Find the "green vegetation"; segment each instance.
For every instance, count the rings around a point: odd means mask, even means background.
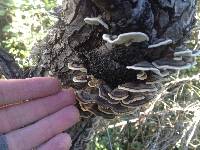
[[[174,149],[178,150],[185,149],[200,149],[200,103],[200,60],[198,60],[198,66],[180,73],[175,76],[171,77],[171,82],[166,85],[167,91],[165,91],[165,97],[149,104],[146,106],[137,108],[132,115],[116,119],[109,123],[108,128],[104,124],[105,128],[99,130],[89,146],[91,150],[107,150],[111,149],[116,150],[134,150],[149,149],[153,150],[158,149]],[[0,30],[0,47],[3,47],[7,49],[12,53],[19,64],[23,67],[31,65],[31,63],[28,58],[32,47],[38,41],[44,38],[49,28],[55,23],[56,19],[49,13],[57,4],[56,0],[34,0],[34,4],[32,0],[15,1],[9,0],[1,0],[0,5]],[[197,20],[197,25],[194,30],[191,38],[188,42],[188,46],[192,49],[200,49],[200,11],[196,16]]]
[[[0,29],[2,29],[2,31],[0,31],[0,46],[5,48],[9,50],[15,57],[16,61],[22,66],[29,66],[31,62],[27,59],[34,44],[38,41],[44,38],[49,28],[54,24],[55,20],[55,18],[49,14],[49,11],[56,6],[56,4],[55,0],[43,0],[45,1],[37,0],[32,1],[30,0],[24,0],[22,1],[18,0],[14,1],[10,0],[4,0],[0,2]]]

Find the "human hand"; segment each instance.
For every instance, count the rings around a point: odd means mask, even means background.
[[[11,150],[26,150],[31,149],[37,147],[37,150],[68,150],[71,145],[71,140],[70,136],[66,133],[61,133],[79,121],[79,113],[77,108],[72,105],[75,104],[75,97],[73,91],[69,89],[65,90],[61,89],[60,83],[54,78],[46,77],[40,77],[38,78],[24,79],[14,80],[0,80],[0,133],[4,134],[7,141],[8,149]],[[19,103],[20,101],[24,101],[26,100],[30,100],[27,102],[15,105],[8,105],[7,104]],[[8,106],[4,107],[6,105]]]

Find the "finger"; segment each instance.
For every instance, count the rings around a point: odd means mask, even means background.
[[[75,99],[74,92],[71,90],[64,90],[55,95],[43,98],[33,101],[28,102],[20,105],[17,105],[0,110],[0,133],[6,133],[10,131],[21,127],[25,125],[29,124],[57,111],[69,105],[71,105],[75,103]]]
[[[37,148],[37,150],[69,150],[71,146],[72,143],[71,138],[69,135],[70,134],[64,133],[62,133],[58,135],[53,138],[46,143]]]
[[[0,80],[0,105],[13,103],[19,101],[31,99],[34,99],[44,97],[55,94],[56,93],[61,90],[61,87],[59,82],[57,79],[50,77],[36,77],[38,78],[19,79],[4,80]]]
[[[43,143],[56,135],[67,129],[79,121],[79,113],[77,108],[73,106],[68,106],[57,112],[39,121],[34,124],[24,128],[13,131],[5,135],[7,139],[9,150],[17,150],[15,149],[24,150],[30,149],[32,148],[42,144]]]

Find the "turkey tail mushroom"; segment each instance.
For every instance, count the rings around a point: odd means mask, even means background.
[[[149,37],[144,33],[140,32],[128,32],[130,33],[125,33],[121,34],[118,36],[112,36],[107,34],[103,34],[102,39],[103,37],[103,41],[104,40],[111,44],[118,45],[123,44],[136,43],[140,42],[149,41]]]
[[[87,75],[81,75],[73,77],[73,81],[79,83],[87,83],[88,82],[88,78]]]
[[[129,99],[126,99],[122,100],[122,104],[127,105],[131,103],[133,103],[137,101],[140,101],[145,99],[145,96],[141,95],[137,95],[136,97],[135,95]]]
[[[118,87],[119,89],[127,91],[134,93],[138,93],[149,92],[154,92],[158,90],[155,85],[151,84],[144,84],[140,83],[142,84],[130,83],[126,83],[122,85],[119,85]]]
[[[151,63],[153,64],[153,65],[159,69],[164,69],[164,70],[168,69],[175,70],[179,70],[188,69],[192,67],[192,64],[185,62],[181,60],[165,59],[159,59],[161,60],[157,60]]]
[[[166,45],[172,44],[174,42],[170,39],[166,40],[155,44],[149,45],[148,48],[154,48]]]
[[[142,61],[144,62],[140,62],[131,66],[128,66],[125,68],[130,69],[144,71],[151,71],[158,75],[162,76],[160,77],[164,77],[170,74],[166,71],[160,70],[150,63],[146,61]]]
[[[109,27],[100,17],[90,18],[88,18],[88,17],[84,19],[85,22],[90,25],[102,25],[104,28],[109,29]]]
[[[146,72],[142,71],[137,74],[137,79],[142,80],[144,80],[148,78]]]
[[[48,48],[44,58],[46,61],[43,66],[49,65],[49,69],[54,71],[66,83],[70,83],[77,91],[76,95],[81,109],[85,112],[111,119],[118,115],[130,113],[136,107],[155,99],[162,92],[163,82],[171,75],[177,71],[190,68],[196,64],[195,58],[200,56],[200,51],[195,50],[191,50],[181,45],[195,22],[194,14],[195,0],[181,1],[171,1],[157,0],[157,2],[146,0],[136,0],[132,1],[116,0],[87,0],[79,1],[66,1],[66,8],[70,10],[65,12],[66,16],[71,16],[64,21],[67,25],[66,29],[57,35],[50,34],[49,38],[49,42],[59,43],[63,43],[63,47],[57,50],[57,45],[49,44]],[[77,10],[70,11],[75,5],[79,6]],[[55,58],[50,55],[53,51],[58,57]],[[64,40],[60,42],[57,38]],[[55,41],[51,38],[55,37]],[[66,64],[68,68],[65,70]]]
[[[128,92],[127,91],[116,88],[116,89],[113,90],[109,93],[108,94],[109,97],[117,101],[121,101],[128,98],[129,96]]]
[[[134,108],[134,107],[142,105],[151,101],[155,100],[157,97],[156,95],[150,95],[148,96],[144,97],[146,98],[142,97],[135,98],[136,101],[133,100],[133,101],[129,103],[127,101],[126,103],[128,104],[123,103],[122,105],[130,108]]]
[[[85,72],[87,72],[87,69],[85,68],[84,67],[82,64],[79,64],[71,62],[69,63],[68,64],[68,68],[71,70]]]

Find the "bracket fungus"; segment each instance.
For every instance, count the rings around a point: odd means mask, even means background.
[[[69,64],[68,62],[68,68],[71,70],[85,72],[87,72],[87,69],[85,68],[84,67],[82,64],[78,64],[70,62]]]
[[[137,106],[142,105],[149,102],[150,101],[154,101],[152,100],[156,99],[157,96],[155,95],[151,95],[147,96],[143,99],[142,99],[135,101],[131,102],[133,103],[124,104],[124,103],[121,105],[128,107],[129,108],[133,108]]]
[[[192,55],[192,51],[188,49],[184,50],[178,49],[176,49],[174,53],[175,58],[176,57],[183,56],[191,56]]]
[[[47,57],[47,64],[52,57],[51,63],[58,63],[49,65],[50,70],[62,70],[56,74],[76,89],[77,93],[77,98],[83,111],[110,119],[121,114],[127,114],[132,112],[137,107],[157,98],[162,91],[163,84],[168,77],[179,70],[190,68],[196,64],[195,58],[200,55],[200,51],[189,49],[183,44],[195,21],[194,12],[195,5],[194,0],[188,0],[186,5],[185,1],[170,1],[158,0],[157,4],[153,1],[145,0],[123,1],[123,0],[94,0],[90,1],[80,1],[86,5],[80,5],[80,8],[65,31],[62,37],[66,37],[65,50],[63,47],[59,50],[49,44],[49,49],[50,53],[45,53],[45,55],[51,54],[52,51],[63,57],[55,58],[51,56]],[[68,62],[68,72],[66,73],[60,68],[64,68],[62,62]],[[88,13],[78,14],[82,11],[89,6]],[[102,16],[90,18],[85,16]],[[89,26],[90,25],[95,25],[95,27]],[[83,24],[84,21],[88,25]],[[78,27],[74,28],[78,23]],[[66,52],[67,56],[63,56]]]
[[[143,80],[147,79],[147,75],[146,72],[142,71],[137,74],[137,79],[142,80]]]
[[[101,97],[97,97],[97,99],[96,103],[100,106],[105,107],[103,108],[108,108],[112,110],[114,114],[118,114],[117,115],[126,113],[130,111],[129,108],[123,106],[119,103],[115,104],[112,104],[107,101]]]
[[[131,66],[128,66],[125,68],[130,69],[136,70],[147,71],[154,71],[152,70],[156,71],[159,69],[156,68],[150,63],[146,61],[142,61],[142,62],[137,63]]]
[[[109,29],[109,27],[100,17],[96,17],[92,18],[87,17],[84,19],[85,23],[86,23],[90,25],[102,25],[104,28]]]
[[[98,87],[99,91],[99,96],[105,99],[108,99],[108,97],[107,93],[111,92],[111,90],[109,86],[102,84]]]
[[[73,77],[73,81],[79,83],[87,83],[88,82],[87,78],[88,80],[87,75],[80,75],[78,76]]]
[[[113,112],[109,107],[105,107],[98,105],[98,109],[104,113],[107,114],[113,114]]]
[[[83,103],[87,103],[85,104],[91,103],[95,103],[96,101],[95,100],[95,96],[90,93],[86,92],[87,91],[79,90],[81,91],[77,91],[76,94],[76,95],[80,102],[81,101]]]
[[[116,105],[116,106],[111,108],[113,112],[117,115],[121,115],[128,114],[131,112],[129,108],[124,106],[120,104]]]
[[[169,72],[161,70],[160,70],[157,68],[152,64],[146,61],[142,61],[142,62],[137,63],[131,66],[128,66],[125,68],[130,69],[144,71],[151,71],[158,75],[162,77],[164,77],[170,74],[169,73]]]
[[[108,101],[108,103],[113,104],[117,104],[120,102],[115,100],[111,98],[110,98],[108,94],[111,90],[107,85],[102,85],[104,84],[101,85],[97,88],[99,88],[99,97],[100,97]]]
[[[107,41],[108,43],[113,44],[119,45],[122,44],[137,43],[147,41],[149,41],[149,39],[148,35],[144,34],[146,33],[138,32],[131,32],[127,33],[124,33],[117,36],[113,36],[108,34],[103,34],[103,37],[102,35],[103,40]]]
[[[123,105],[124,104],[128,104],[127,105],[134,102],[144,100],[145,98],[145,96],[141,95],[139,96],[138,94],[138,97],[134,97],[129,99],[126,99],[122,100]]]
[[[175,70],[179,70],[188,69],[192,67],[192,64],[188,63],[185,62],[180,60],[166,59],[159,59],[161,60],[157,60],[151,63],[154,65],[154,66],[160,69],[164,69],[164,70],[168,69]]]
[[[182,56],[178,56],[177,58],[177,56],[173,58],[173,60],[182,61],[183,59],[183,57]]]
[[[166,45],[172,44],[174,42],[170,39],[166,40],[155,44],[149,45],[148,48],[154,48]]]
[[[118,87],[119,89],[135,93],[138,92],[138,93],[149,92],[154,92],[158,90],[159,89],[155,88],[157,87],[151,84],[147,84],[149,85],[144,84],[140,83],[142,84],[128,83],[124,83],[126,84],[120,85]]]
[[[108,93],[108,96],[113,99],[117,101],[121,101],[128,98],[129,95],[127,91],[121,90],[117,88],[113,90],[111,91],[113,92]]]

